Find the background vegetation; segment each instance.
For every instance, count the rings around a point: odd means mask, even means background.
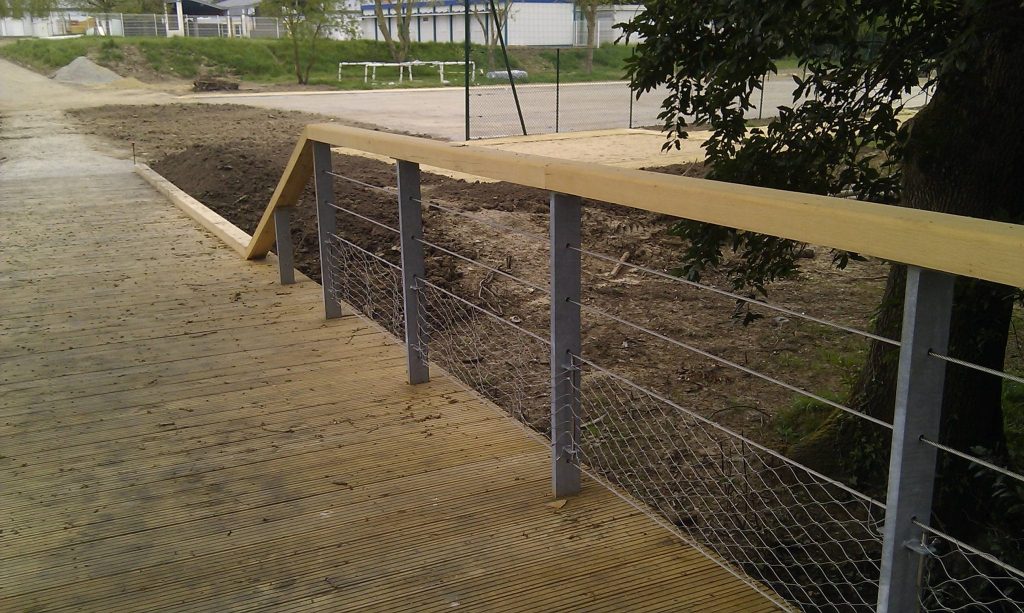
[[[118,38],[83,37],[73,39],[51,40],[30,39],[0,46],[0,55],[42,72],[51,72],[84,55],[103,65],[132,77],[134,71],[171,78],[194,79],[197,75],[228,76],[254,83],[281,83],[295,80],[293,48],[289,40],[220,39],[216,38]],[[347,68],[340,83],[337,78],[337,62],[390,61],[390,53],[384,41],[360,40],[344,41],[324,40],[317,44],[318,61],[309,73],[309,83],[348,89],[392,87],[389,83],[398,79],[397,69],[378,68],[378,84],[364,84],[362,69],[358,67]],[[566,49],[561,51],[561,81],[568,82],[615,80],[624,79],[625,60],[632,54],[632,47],[621,45],[607,45],[594,50],[593,72],[585,72],[585,49]],[[528,71],[530,82],[555,82],[556,49],[510,47],[511,68]],[[464,51],[462,43],[411,43],[410,59],[462,61]],[[413,86],[439,86],[438,78],[431,68],[418,69]],[[487,66],[487,51],[484,45],[473,45],[471,55],[479,71]],[[445,72],[452,85],[462,85],[461,67],[448,67]],[[477,74],[477,85],[490,82]]]

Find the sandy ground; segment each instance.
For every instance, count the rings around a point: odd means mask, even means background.
[[[630,168],[639,168],[701,162],[705,159],[703,144],[712,134],[708,131],[693,131],[679,150],[662,151],[665,136],[656,130],[642,129],[619,129],[530,136],[507,137],[472,141],[473,145],[515,152],[556,157],[561,156],[559,152],[568,149],[574,151],[573,160]]]
[[[705,158],[702,146],[711,132],[701,131],[690,132],[690,138],[677,150],[663,151],[664,135],[654,130],[638,129],[621,129],[617,130],[606,130],[474,140],[468,146],[517,152],[636,169],[702,162]],[[457,179],[490,182],[494,180],[425,165],[422,171]],[[393,160],[385,156],[347,148],[334,148],[337,153],[362,157],[392,164]]]
[[[0,112],[9,112],[41,110],[60,110],[116,104],[164,104],[176,101],[179,96],[160,87],[145,84],[133,79],[96,86],[84,86],[59,83],[7,61],[0,59]]]

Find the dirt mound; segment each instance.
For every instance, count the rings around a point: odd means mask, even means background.
[[[86,85],[108,84],[121,79],[120,75],[104,67],[97,65],[85,56],[81,56],[76,58],[71,62],[57,71],[54,76],[55,80],[67,83]]]

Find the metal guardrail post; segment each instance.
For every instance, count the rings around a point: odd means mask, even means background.
[[[912,523],[914,519],[927,523],[930,519],[935,477],[936,449],[922,442],[921,437],[937,440],[939,429],[946,364],[929,356],[929,351],[944,353],[947,348],[955,276],[908,266],[894,417],[881,568],[877,609],[879,613],[905,613],[919,610],[920,570],[923,555],[928,553],[923,544],[923,531]]]
[[[314,179],[317,207],[317,219],[321,276],[325,314],[326,319],[338,318],[342,315],[340,303],[332,294],[336,281],[330,262],[330,236],[336,233],[336,210],[330,205],[334,202],[333,177],[328,174],[332,169],[331,160],[331,150],[328,144],[320,142],[312,142],[313,152]]]
[[[573,356],[581,354],[581,318],[579,304],[581,293],[581,258],[579,250],[581,237],[581,206],[579,197],[553,193],[550,198],[551,350],[551,413],[552,479],[555,498],[576,494],[580,489],[580,469],[573,461],[580,436],[579,417],[579,371],[573,362]]]
[[[290,224],[291,214],[291,207],[279,207],[274,210],[275,238],[281,285],[295,284],[293,249]]]
[[[399,160],[397,164],[400,236],[404,316],[409,384],[427,383],[429,376],[424,340],[420,335],[419,318],[419,294],[415,286],[417,278],[421,279],[425,277],[424,260],[422,242],[422,215],[420,189],[420,168],[418,164]]]

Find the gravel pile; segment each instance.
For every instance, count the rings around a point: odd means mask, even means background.
[[[106,84],[122,79],[120,75],[106,68],[96,64],[86,57],[79,56],[67,65],[59,69],[54,75],[54,79],[61,82],[84,85]]]

